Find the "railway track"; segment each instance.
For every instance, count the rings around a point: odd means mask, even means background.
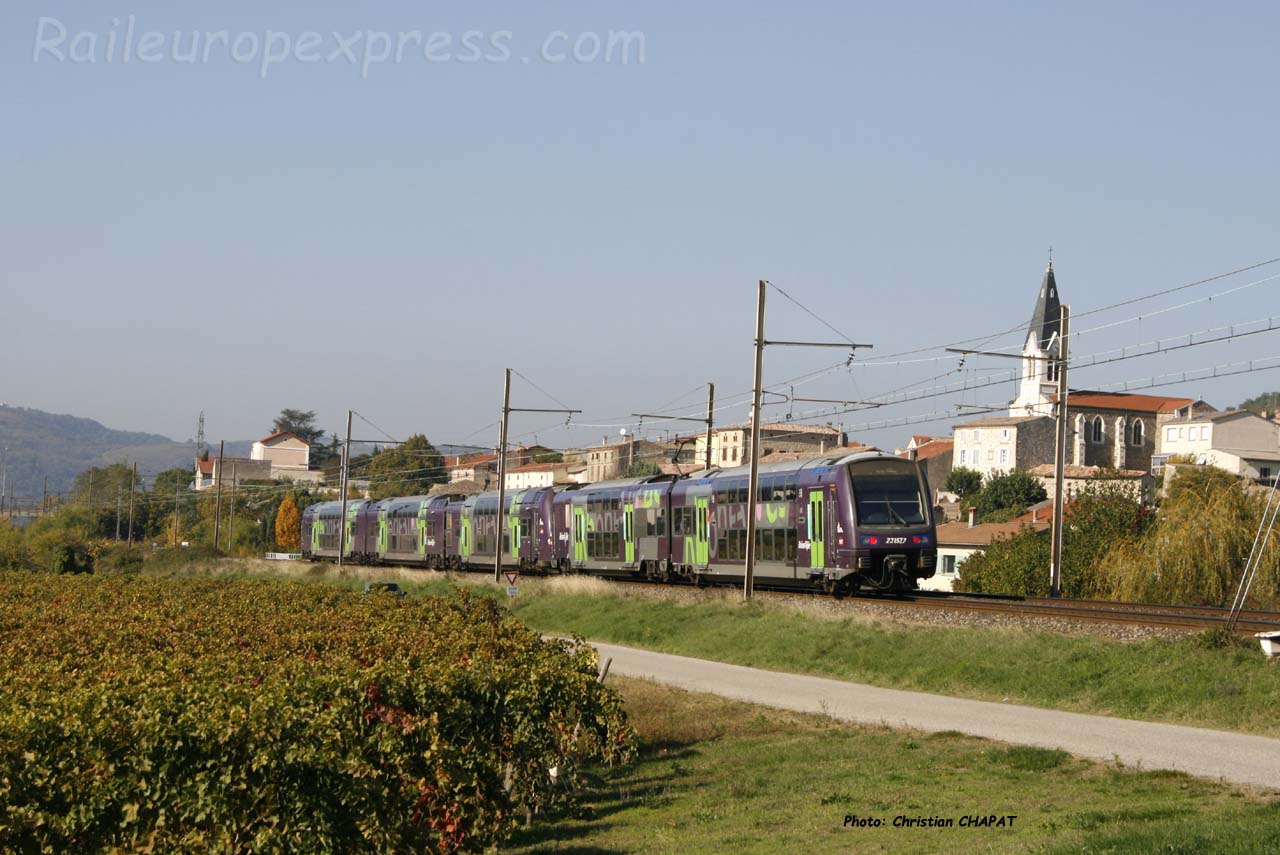
[[[882,598],[887,602],[898,601],[917,606],[1026,615],[1069,620],[1130,624],[1196,631],[1226,627],[1229,609],[1207,606],[1177,606],[1161,604],[1095,600],[1058,599],[1039,597],[1015,597],[995,595],[914,593],[895,598]],[[1254,610],[1241,611],[1234,631],[1241,635],[1280,630],[1280,613]]]
[[[1135,625],[1185,630],[1189,632],[1226,627],[1229,609],[1210,606],[1186,606],[1101,600],[1063,599],[1009,595],[917,591],[896,595],[859,594],[845,598],[852,601],[880,603],[890,607],[896,606],[989,613],[1077,621]],[[1242,636],[1265,631],[1280,631],[1280,612],[1242,610],[1233,632]],[[826,595],[816,591],[765,586],[755,587],[756,594],[764,596]],[[641,580],[615,580],[662,589],[672,587]]]

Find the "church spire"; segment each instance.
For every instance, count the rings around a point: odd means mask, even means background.
[[[1030,325],[1029,333],[1035,335],[1035,345],[1042,350],[1046,350],[1059,331],[1060,319],[1060,305],[1050,250],[1050,258],[1042,282]]]

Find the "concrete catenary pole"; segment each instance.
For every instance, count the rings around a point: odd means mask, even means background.
[[[1059,354],[1056,361],[1058,372],[1057,417],[1055,443],[1055,479],[1054,512],[1052,526],[1050,581],[1050,596],[1061,597],[1064,497],[1065,491],[1063,487],[1067,440],[1069,390],[1067,381],[1068,365],[1069,307],[1064,304],[1061,308],[1059,338]]]
[[[705,469],[709,471],[712,467],[713,456],[712,455],[712,441],[714,421],[714,409],[715,387],[714,382],[708,382],[709,387],[706,424],[707,424],[707,435],[705,453]]]
[[[341,517],[339,521],[339,544],[338,567],[342,567],[347,546],[346,530],[347,522],[348,489],[352,419],[352,411],[348,410],[346,425],[346,432],[341,464],[340,487]]]
[[[225,441],[223,439],[220,443],[220,447],[215,474],[215,521],[214,544],[216,550],[220,540],[221,481],[223,474],[223,465],[225,445]]]
[[[132,545],[132,538],[134,514],[134,501],[135,487],[137,480],[137,465],[135,462],[131,476],[128,511],[127,544]]]
[[[753,593],[756,552],[756,514],[758,495],[760,438],[761,430],[762,363],[765,344],[764,333],[766,281],[760,279],[758,287],[757,321],[756,326],[753,400],[751,419],[750,469],[747,508],[747,536],[743,594],[745,599],[751,599]]]
[[[501,531],[505,522],[504,515],[506,464],[506,456],[510,407],[511,368],[505,370],[503,405],[498,452],[498,506],[495,518],[496,528],[495,535],[494,582],[501,582],[502,578],[501,562],[502,558],[502,546]],[[477,519],[473,524],[479,524]]]
[[[235,502],[237,487],[237,479],[236,464],[234,462],[232,466],[231,488],[228,525],[229,531],[227,550],[228,554],[232,552],[234,543]]]

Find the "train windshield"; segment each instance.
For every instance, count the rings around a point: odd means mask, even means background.
[[[921,492],[920,482],[915,465],[907,461],[875,460],[849,465],[858,523],[865,525],[920,525],[927,523],[926,508]]]

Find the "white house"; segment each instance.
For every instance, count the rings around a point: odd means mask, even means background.
[[[532,463],[516,467],[505,474],[506,490],[515,490],[538,489],[566,483],[585,483],[588,467],[581,463],[557,462]]]
[[[1232,410],[1223,412],[1203,413],[1163,422],[1159,438],[1160,450],[1152,459],[1152,472],[1158,474],[1169,458],[1175,455],[1187,455],[1196,463],[1215,466],[1233,474],[1258,480],[1268,480],[1275,474],[1280,463],[1280,425],[1246,410]]]
[[[1027,529],[1040,533],[1046,532],[1051,525],[1046,522],[977,523],[971,513],[968,522],[953,522],[937,526],[936,531],[938,560],[937,571],[933,577],[920,581],[921,589],[947,591],[952,590],[955,582],[963,574],[963,562],[973,554],[983,551],[996,539],[1011,537]]]
[[[250,459],[257,461],[269,461],[273,470],[308,470],[310,443],[303,439],[287,431],[278,431],[253,443],[251,450]]]

